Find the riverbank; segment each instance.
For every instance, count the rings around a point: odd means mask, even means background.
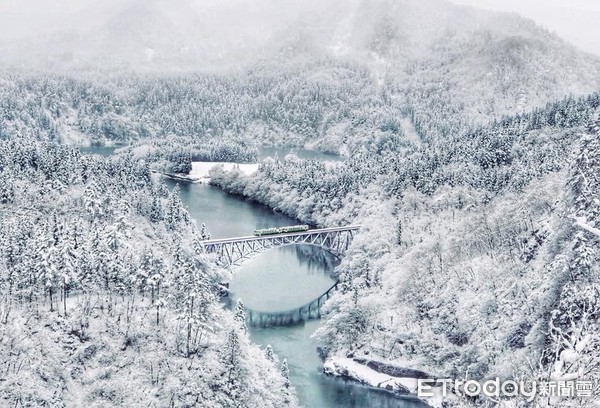
[[[329,357],[323,365],[323,370],[326,375],[348,379],[372,387],[385,390],[403,398],[414,399],[421,401],[433,407],[441,406],[442,400],[440,392],[436,392],[436,397],[425,399],[417,397],[418,383],[419,379],[435,378],[432,375],[419,370],[393,365],[385,362],[369,359],[362,357]]]
[[[286,358],[289,365],[291,383],[298,393],[302,405],[307,407],[342,408],[371,406],[381,408],[419,408],[426,406],[415,398],[400,398],[386,390],[341,377],[327,376],[323,371],[323,365],[316,351],[317,347],[312,336],[322,322],[316,320],[288,327],[258,328],[250,329],[252,340],[264,348],[269,344],[281,359]],[[299,221],[254,200],[227,192],[219,186],[204,185],[210,180],[212,170],[221,166],[223,171],[215,174],[226,175],[252,176],[258,170],[259,164],[240,164],[220,162],[194,162],[191,174],[168,174],[165,183],[172,189],[179,181],[180,193],[183,203],[193,217],[198,220],[204,220],[213,238],[220,238],[243,235],[257,228],[264,228],[275,225],[290,225],[299,223]],[[247,268],[237,275],[239,287],[248,287],[248,292],[260,294],[260,300],[269,303],[264,306],[269,309],[279,310],[283,301],[295,302],[294,298],[313,297],[311,288],[320,285],[323,269],[314,258],[302,252],[289,249],[286,259],[277,259],[277,251],[270,253],[257,264],[256,269],[269,272],[262,281]],[[282,269],[276,265],[285,265],[284,272],[293,277],[284,282],[267,297],[265,291],[265,282],[273,283],[277,277],[282,277]],[[88,154],[107,156],[115,153],[113,149],[92,147],[81,150]],[[246,294],[243,298],[253,304],[252,298]],[[306,279],[297,280],[299,275],[306,275]],[[207,220],[205,214],[212,214]],[[244,276],[248,282],[244,284]]]
[[[189,174],[177,173],[166,173],[160,172],[163,176],[176,181],[181,181],[193,183],[200,183],[209,184],[211,176],[211,171],[214,169],[219,168],[226,172],[237,170],[243,175],[248,176],[254,173],[258,170],[259,164],[257,163],[243,164],[228,162],[192,162],[192,169]]]

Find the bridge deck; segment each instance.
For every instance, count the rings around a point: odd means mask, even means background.
[[[310,229],[306,231],[294,232],[290,233],[274,234],[259,236],[255,235],[240,237],[216,239],[201,241],[206,245],[210,245],[227,243],[244,242],[255,240],[260,240],[272,238],[286,237],[290,237],[314,234],[317,233],[322,233],[342,231],[357,230],[360,228],[360,225],[349,225],[351,226],[340,227],[336,227],[316,229]]]

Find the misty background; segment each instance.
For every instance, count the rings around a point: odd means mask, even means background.
[[[83,69],[101,66],[183,70],[233,67],[279,57],[288,59],[302,53],[318,57],[326,56],[358,58],[379,64],[382,57],[397,58],[405,55],[408,49],[412,55],[433,40],[466,28],[474,30],[485,29],[505,31],[505,35],[518,34],[526,36],[532,31],[525,22],[515,23],[472,8],[454,7],[442,0],[426,0],[421,2],[364,0],[332,1],[252,0],[205,1],[183,0],[60,0],[1,0],[0,5],[0,62],[4,66],[27,68]],[[491,10],[514,11],[534,20],[547,29],[567,39],[583,50],[600,55],[600,28],[591,22],[600,14],[600,7],[591,0],[580,0],[566,5],[561,1],[542,2],[537,0],[515,1],[496,1],[454,0],[455,3],[477,5]],[[373,58],[373,32],[381,28],[388,11],[398,16],[391,43],[375,49],[377,55]],[[467,18],[476,14],[478,19]],[[387,54],[380,52],[385,47]]]
[[[532,20],[574,44],[584,51],[600,55],[600,6],[600,2],[593,0],[451,0],[455,3],[474,6],[492,10],[517,13]]]

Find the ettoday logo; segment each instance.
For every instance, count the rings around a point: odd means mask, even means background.
[[[595,387],[593,381],[578,380],[574,381],[548,381],[544,382],[530,381],[519,381],[509,380],[501,381],[498,377],[483,382],[474,380],[465,381],[449,379],[418,379],[417,396],[425,398],[430,398],[440,394],[438,390],[441,386],[441,395],[444,397],[451,393],[460,397],[466,396],[471,397],[484,396],[496,399],[506,399],[519,397],[524,398],[527,402],[531,402],[537,397],[573,397],[590,398],[594,396]]]

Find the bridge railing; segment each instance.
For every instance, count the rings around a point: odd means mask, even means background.
[[[256,235],[237,237],[205,240],[201,242],[205,245],[211,245],[229,243],[243,242],[255,240],[261,240],[293,236],[297,236],[326,233],[329,232],[354,231],[360,229],[361,225],[349,225],[351,226],[323,228],[315,229],[311,229],[304,231],[268,235],[254,236]]]

